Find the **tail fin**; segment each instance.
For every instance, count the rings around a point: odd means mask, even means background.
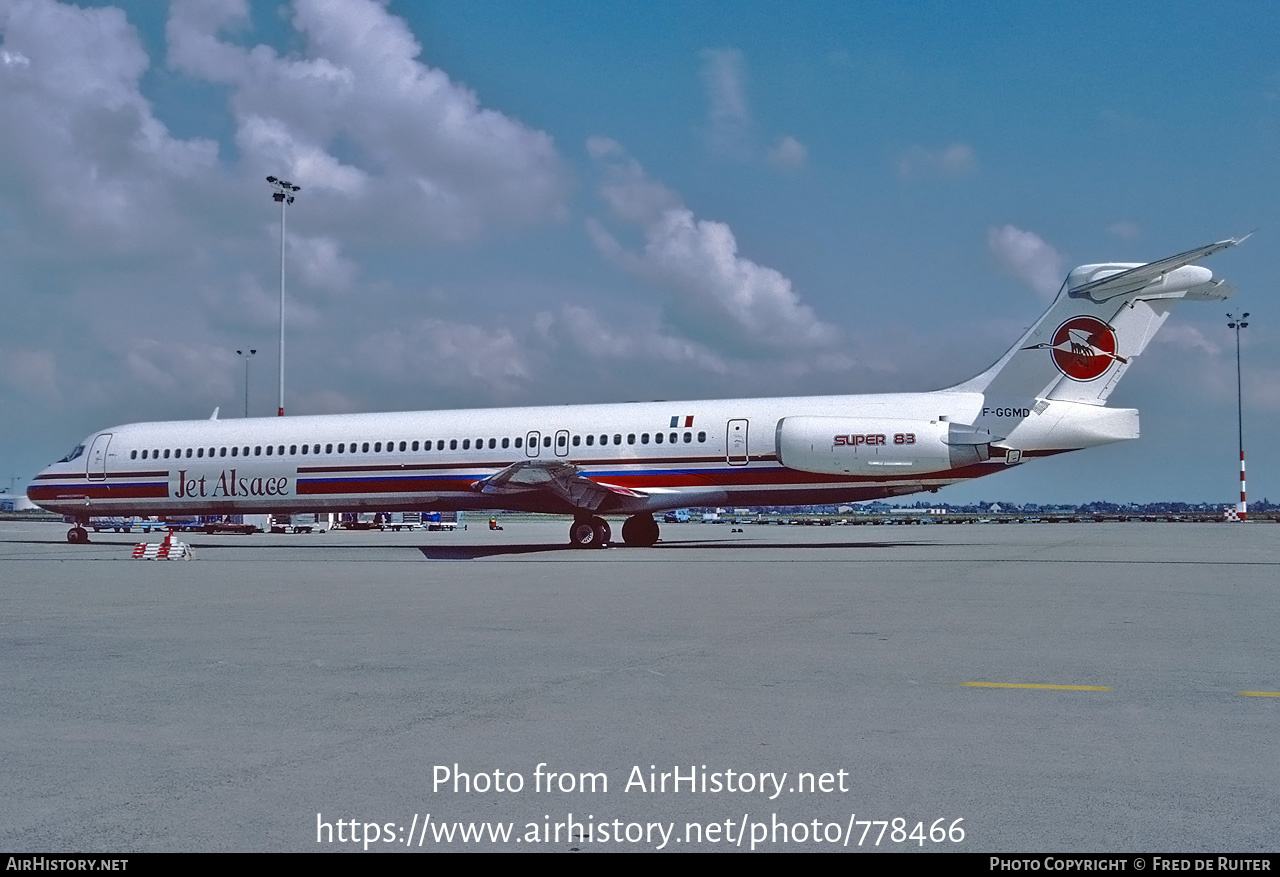
[[[1032,403],[1038,400],[1065,401],[1102,406],[1135,357],[1141,353],[1179,300],[1223,300],[1235,290],[1193,262],[1241,243],[1245,238],[1224,240],[1147,264],[1112,263],[1080,266],[1070,272],[1050,308],[1002,358],[984,372],[950,390],[985,393],[987,398]]]

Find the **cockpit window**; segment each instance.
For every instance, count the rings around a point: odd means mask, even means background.
[[[82,444],[75,447],[75,449],[59,461],[63,463],[72,461],[83,455],[85,448],[83,444]]]

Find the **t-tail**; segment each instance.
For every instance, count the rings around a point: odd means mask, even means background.
[[[984,372],[950,390],[983,393],[983,411],[974,425],[1004,438],[993,445],[1016,452],[1077,449],[1138,437],[1138,411],[1105,407],[1107,398],[1180,300],[1224,300],[1234,293],[1234,289],[1194,262],[1243,242],[1242,238],[1224,240],[1147,264],[1117,263],[1084,265],[1071,270],[1049,309],[1000,360]]]

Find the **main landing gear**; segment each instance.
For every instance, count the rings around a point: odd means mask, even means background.
[[[628,546],[647,547],[653,546],[659,540],[659,526],[650,514],[640,514],[627,518],[624,522],[622,529],[623,540]]]
[[[572,546],[578,548],[604,548],[611,538],[611,529],[608,523],[601,517],[593,517],[576,518],[570,528],[569,537]]]
[[[571,545],[578,548],[602,548],[607,546],[612,536],[610,525],[602,518],[594,516],[577,518],[571,526],[569,536]],[[659,537],[659,527],[650,514],[640,514],[627,518],[622,527],[623,540],[627,546],[649,547],[655,544]]]

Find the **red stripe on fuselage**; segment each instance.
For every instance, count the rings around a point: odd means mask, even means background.
[[[28,497],[38,504],[42,500],[52,501],[84,498],[95,499],[165,499],[169,497],[168,485],[164,483],[136,485],[114,485],[102,483],[93,484],[30,486],[27,492]]]

